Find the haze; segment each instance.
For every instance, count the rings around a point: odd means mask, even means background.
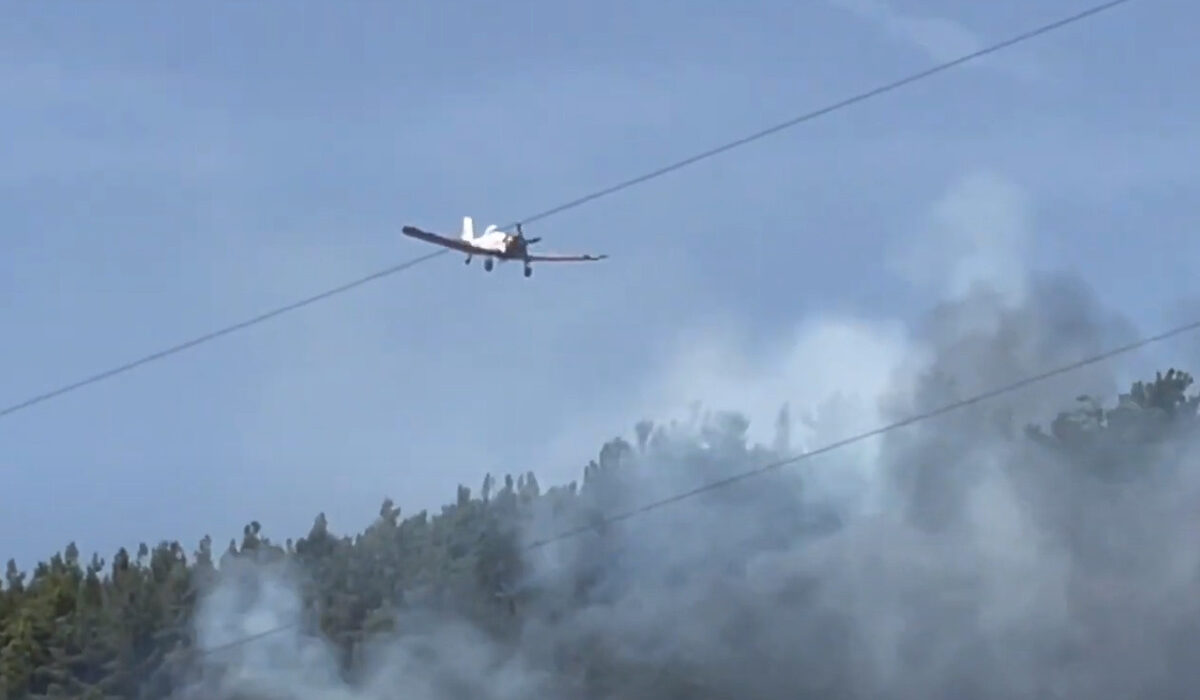
[[[530,227],[546,249],[609,252],[604,264],[539,269],[529,281],[511,264],[487,274],[451,255],[356,291],[8,417],[0,423],[3,554],[27,567],[71,541],[104,555],[146,539],[227,540],[256,518],[278,538],[303,533],[320,510],[340,532],[362,529],[389,495],[408,512],[442,504],[460,481],[476,488],[486,473],[532,469],[546,485],[574,479],[605,438],[629,432],[637,419],[680,415],[693,400],[746,412],[761,437],[785,400],[800,413],[840,391],[871,403],[909,350],[905,321],[985,280],[1013,299],[1028,299],[1030,271],[1053,269],[1078,275],[1105,309],[1147,332],[1177,320],[1194,295],[1200,100],[1191,86],[1200,56],[1189,31],[1200,10],[1146,0]],[[998,6],[945,3],[611,3],[591,9],[539,1],[508,12],[486,3],[141,5],[12,6],[0,24],[0,252],[4,405],[425,252],[398,232],[403,223],[454,231],[463,213],[496,224],[517,219],[1076,9],[1078,3],[1019,1]],[[1195,341],[1170,344],[1119,370],[1109,384],[1194,356]]]

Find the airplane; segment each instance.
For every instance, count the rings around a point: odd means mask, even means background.
[[[530,255],[528,247],[540,241],[540,237],[525,239],[520,223],[516,225],[517,230],[515,234],[502,231],[495,225],[489,225],[481,236],[475,237],[472,217],[464,216],[460,238],[455,239],[424,231],[414,226],[404,226],[401,232],[411,237],[465,253],[466,257],[465,264],[469,265],[474,256],[484,257],[483,267],[487,271],[492,271],[495,261],[520,260],[524,263],[524,277],[532,276],[532,262],[543,262],[596,261],[606,259],[608,255]]]

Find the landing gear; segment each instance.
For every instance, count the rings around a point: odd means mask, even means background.
[[[494,259],[490,258],[485,258],[484,263],[484,267],[485,271],[492,272],[494,265]]]
[[[465,265],[469,265],[472,259],[472,255],[467,255],[467,256],[464,262]]]
[[[524,276],[527,278],[531,277],[533,272],[532,267],[526,264],[524,268]]]

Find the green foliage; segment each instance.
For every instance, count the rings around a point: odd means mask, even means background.
[[[83,562],[74,543],[27,574],[9,560],[0,594],[0,698],[163,698],[190,676],[198,659],[193,623],[199,601],[224,576],[235,575],[239,562],[290,567],[300,572],[311,633],[318,631],[340,648],[343,665],[351,672],[365,640],[395,631],[397,612],[407,606],[426,605],[454,610],[497,639],[517,636],[531,592],[519,586],[526,572],[521,532],[535,518],[551,519],[559,531],[600,526],[603,514],[619,503],[629,503],[638,461],[653,455],[710,455],[687,462],[700,473],[719,460],[761,463],[771,456],[746,444],[747,422],[739,415],[722,413],[686,440],[646,420],[635,426],[636,446],[618,438],[607,444],[584,470],[582,487],[574,483],[544,491],[533,473],[505,476],[500,485],[489,473],[477,495],[459,485],[455,501],[433,516],[424,511],[404,518],[391,499],[384,500],[374,523],[353,538],[334,535],[320,513],[306,536],[279,546],[266,537],[260,522],[249,523],[215,563],[211,537],[205,537],[190,558],[178,543],[140,544],[134,556],[122,547],[108,564],[97,556]],[[1027,436],[1086,465],[1104,465],[1106,456],[1121,450],[1157,449],[1195,428],[1200,398],[1185,395],[1193,377],[1171,369],[1148,383],[1138,382],[1108,410],[1092,397],[1079,397],[1080,406],[1055,418],[1048,433],[1029,427]],[[601,688],[617,682],[616,662],[601,652],[563,651],[562,671]],[[620,678],[666,677],[656,669],[622,669]],[[787,408],[781,414],[776,452],[787,452]]]
[[[1147,463],[1145,451],[1159,451],[1172,448],[1194,431],[1200,405],[1200,395],[1187,396],[1186,391],[1195,382],[1190,374],[1171,368],[1166,373],[1158,372],[1153,382],[1136,381],[1128,393],[1120,394],[1114,408],[1105,408],[1097,398],[1085,394],[1075,398],[1079,406],[1070,411],[1060,413],[1052,423],[1049,435],[1038,426],[1028,426],[1025,433],[1036,442],[1052,449],[1099,475],[1111,478],[1137,476],[1128,473],[1129,467]]]

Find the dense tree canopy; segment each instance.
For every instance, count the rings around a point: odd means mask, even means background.
[[[462,485],[441,512],[403,516],[392,500],[384,500],[373,525],[353,537],[334,534],[322,514],[303,538],[276,543],[260,523],[252,522],[220,552],[208,536],[190,552],[175,541],[119,550],[109,558],[84,558],[73,543],[26,573],[9,560],[0,599],[0,698],[292,697],[248,679],[252,642],[222,650],[204,650],[276,624],[295,624],[293,639],[325,638],[332,649],[331,669],[340,688],[365,688],[379,682],[372,640],[395,641],[420,625],[415,610],[460,621],[494,650],[518,650],[564,697],[728,697],[722,678],[696,661],[718,636],[756,640],[772,622],[754,609],[754,597],[734,589],[688,602],[698,561],[714,572],[733,571],[751,581],[749,552],[784,551],[800,538],[818,539],[839,528],[837,512],[818,513],[812,499],[796,499],[792,475],[769,473],[757,487],[744,483],[694,498],[696,511],[646,513],[644,526],[678,532],[693,527],[685,516],[708,512],[714,520],[751,509],[765,526],[712,528],[694,545],[629,554],[631,538],[612,535],[617,529],[636,530],[636,519],[606,524],[606,515],[631,511],[642,503],[775,459],[789,448],[787,412],[781,415],[779,437],[769,449],[747,443],[745,419],[731,413],[714,416],[695,429],[638,423],[633,443],[614,439],[584,470],[582,482],[545,490],[532,473],[485,478],[477,493]],[[1109,409],[1090,396],[1048,425],[1006,434],[1047,464],[1064,465],[1099,481],[1156,459],[1194,437],[1199,398],[1186,396],[1191,376],[1172,370],[1146,383],[1138,382]],[[691,605],[715,621],[677,654],[657,656],[653,625],[639,626],[616,646],[598,632],[638,605],[640,588],[628,582],[653,573],[664,590],[678,590],[680,611]],[[824,650],[852,643],[799,583],[755,596],[771,596],[795,627],[811,627],[811,644]],[[466,671],[447,671],[447,676],[410,697],[486,697]],[[296,604],[254,623],[249,615],[267,599],[270,580],[296,586]],[[852,687],[856,681],[833,663],[806,667],[811,689]],[[781,670],[758,673],[759,686],[740,697],[798,697]],[[572,634],[561,633],[566,618],[588,607],[607,612]],[[778,651],[781,666],[804,666],[808,646]],[[567,531],[580,533],[569,550],[537,540]],[[477,671],[497,698],[507,672]],[[454,663],[508,669],[515,662],[463,657]],[[611,572],[638,566],[638,573],[620,579]],[[293,645],[286,653],[301,658],[306,652]],[[423,658],[411,648],[405,659]]]

